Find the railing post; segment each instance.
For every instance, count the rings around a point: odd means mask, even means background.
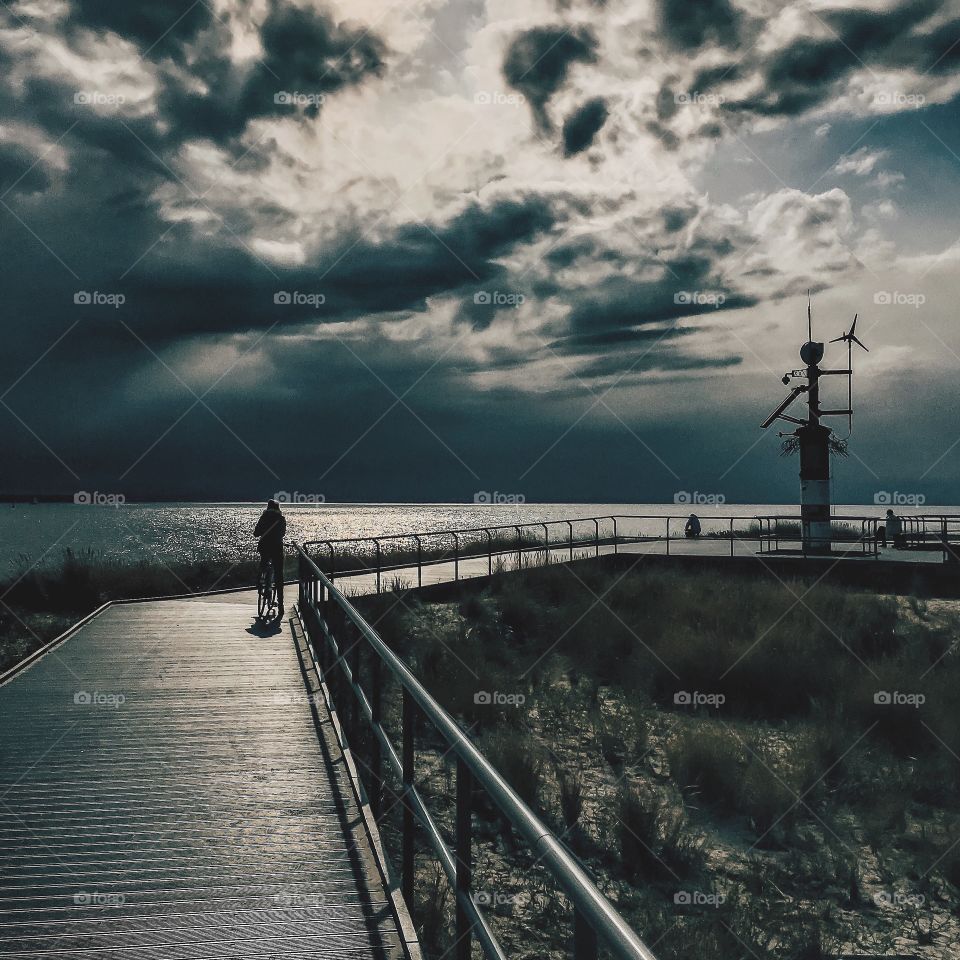
[[[381,686],[382,674],[382,663],[378,654],[371,650],[371,685],[370,696],[373,731],[371,742],[371,780],[370,801],[375,820],[379,823],[382,809],[383,785],[381,745],[376,729],[381,725],[382,702]]]
[[[730,520],[730,556],[733,557],[734,555],[734,521],[732,517]]]
[[[574,960],[597,960],[598,954],[598,943],[596,933],[583,916],[580,910],[574,909]]]
[[[613,524],[614,552],[616,556],[618,552],[618,530],[617,519],[614,515],[610,518]]]
[[[417,545],[417,563],[418,583],[418,587],[422,587],[422,541],[419,535],[413,535]]]
[[[470,896],[472,864],[472,776],[469,768],[463,760],[458,757],[456,780],[456,883],[457,889],[456,918],[456,960],[471,960],[471,926],[470,919],[460,902],[460,895]]]
[[[595,518],[593,521],[595,525],[595,553],[598,558],[600,554],[599,520]]]
[[[670,519],[669,516],[666,520],[666,555],[670,555]]]
[[[459,538],[458,534],[454,532],[453,534],[454,540],[454,555],[455,577],[455,582],[459,581]]]
[[[328,540],[327,544],[330,555],[330,571],[328,575],[331,582],[334,582],[335,576],[335,570],[334,568],[335,564],[334,549],[332,544]]]
[[[402,761],[403,797],[401,869],[401,893],[412,915],[414,908],[415,855],[414,835],[415,823],[413,806],[409,793],[414,787],[414,766],[415,706],[411,696],[404,686],[402,697]]]
[[[376,561],[376,592],[378,595],[381,591],[381,551],[379,539],[374,538]]]
[[[548,525],[544,522],[539,525],[543,528],[545,540],[545,558],[544,556],[545,565],[549,564],[549,536]]]
[[[518,570],[522,569],[522,540],[521,527],[516,525],[515,529],[517,536],[517,550],[518,564],[517,568]]]
[[[492,576],[492,534],[488,527],[483,529],[487,539],[488,553],[488,576]]]
[[[568,520],[566,522],[568,526],[569,540],[569,556],[571,562],[574,558],[573,537],[573,526],[572,522]]]

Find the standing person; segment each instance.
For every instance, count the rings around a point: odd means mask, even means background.
[[[903,526],[902,519],[895,514],[891,508],[886,511],[885,524],[885,539],[890,538],[894,549],[903,549],[907,546],[903,532]]]
[[[286,530],[286,520],[280,509],[279,502],[270,498],[253,531],[255,537],[259,537],[258,550],[263,561],[269,560],[273,564],[278,603],[278,618],[284,615],[284,601],[283,597],[284,583],[284,538]]]
[[[691,513],[685,525],[684,531],[686,538],[695,538],[700,536],[701,532],[701,524],[696,514]]]

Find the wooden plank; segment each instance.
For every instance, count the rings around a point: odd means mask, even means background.
[[[200,960],[204,958],[400,958],[406,953],[362,836],[347,826],[337,773],[320,743],[289,625],[268,636],[253,625],[248,603],[179,600],[113,605],[0,688],[0,960],[54,956],[68,960]]]

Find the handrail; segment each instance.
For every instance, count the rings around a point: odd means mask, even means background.
[[[617,514],[436,530],[362,537],[303,541],[302,546],[306,551],[325,549],[329,558],[328,577],[371,572],[377,575],[379,593],[381,573],[413,566],[413,557],[385,555],[382,546],[385,541],[408,541],[416,544],[417,585],[422,586],[423,567],[454,561],[455,579],[460,579],[462,561],[487,555],[488,575],[493,573],[493,557],[516,554],[518,568],[522,566],[524,553],[542,553],[547,563],[562,543],[572,560],[574,548],[591,549],[599,557],[602,546],[610,546],[615,554],[623,542],[664,542],[669,556],[671,543],[683,537],[671,523],[683,525],[689,514]],[[736,541],[756,542],[760,553],[778,549],[780,542],[801,542],[802,516],[790,514],[734,515],[699,514],[702,524],[714,524],[716,529],[704,535],[704,539],[729,541],[730,555],[734,557]],[[960,555],[960,514],[901,515],[905,536],[910,547],[942,550],[944,562]],[[832,523],[860,525],[860,536],[834,536],[833,541],[859,546],[864,556],[879,557],[877,529],[883,518],[873,515],[832,516]],[[337,571],[335,546],[372,544],[375,558],[363,559],[368,555],[360,550],[359,565]],[[646,532],[620,532],[623,521],[645,524]],[[440,545],[434,555],[424,556],[424,541],[432,539]],[[593,530],[574,533],[574,524],[593,525]],[[736,524],[755,524],[755,530],[736,530]],[[567,531],[551,536],[551,527],[565,527]],[[442,544],[453,539],[452,555]],[[784,528],[784,524],[796,525],[797,532]],[[495,543],[495,534],[510,533]],[[665,532],[656,532],[658,526],[665,523]]]
[[[303,620],[312,645],[321,647],[328,682],[336,669],[357,702],[337,705],[345,713],[348,733],[357,734],[357,707],[371,726],[376,742],[385,749],[373,755],[378,765],[384,752],[391,768],[402,776],[404,812],[402,884],[408,904],[412,906],[413,875],[412,818],[416,816],[455,889],[457,910],[456,958],[468,958],[474,934],[488,958],[504,956],[470,894],[471,852],[470,814],[473,785],[481,787],[505,819],[517,830],[569,897],[574,907],[574,953],[576,960],[596,960],[598,939],[604,942],[618,960],[657,960],[652,952],[613,907],[551,830],[532,812],[472,742],[457,722],[446,712],[298,543],[300,608],[308,614]],[[422,714],[457,758],[457,844],[453,858],[447,849],[416,788],[413,776],[413,707]],[[380,722],[381,680],[383,668],[399,682],[403,697],[403,742],[399,754]],[[343,617],[344,638],[349,624],[358,632],[372,656],[373,683],[368,694],[360,684],[360,643],[341,649],[333,630],[333,620]],[[374,796],[382,791],[382,769],[371,769]]]

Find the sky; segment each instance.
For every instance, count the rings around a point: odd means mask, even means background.
[[[534,501],[669,502],[686,491],[736,502],[796,503],[798,465],[759,424],[786,394],[781,375],[798,366],[811,290],[815,340],[839,336],[859,313],[853,425],[848,457],[834,460],[834,501],[871,503],[883,491],[945,504],[960,502],[960,423],[956,415],[960,347],[955,308],[960,299],[960,0],[769,3],[765,0],[402,0],[124,0],[7,0],[0,7],[0,225],[4,347],[0,354],[0,492],[98,491],[138,499],[260,499],[282,490],[339,501],[471,501],[482,491]],[[825,390],[839,408],[846,393],[838,377]],[[832,344],[826,361],[841,367],[846,351]]]

